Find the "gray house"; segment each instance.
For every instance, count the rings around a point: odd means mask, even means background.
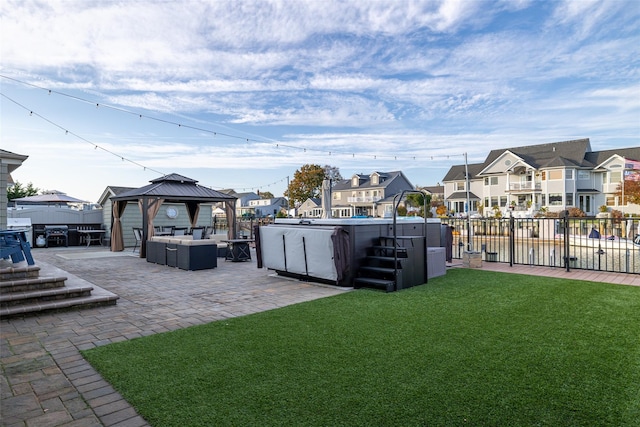
[[[405,190],[414,190],[415,188],[401,171],[383,172],[375,171],[368,175],[362,174],[355,174],[349,179],[339,181],[331,188],[331,205],[332,217],[336,218],[358,216],[384,217],[393,215],[393,196]]]

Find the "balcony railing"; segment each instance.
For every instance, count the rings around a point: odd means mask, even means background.
[[[371,203],[376,202],[382,199],[382,197],[378,196],[362,196],[360,197],[348,197],[347,200],[350,203]]]
[[[539,182],[523,182],[519,183],[510,183],[509,186],[509,191],[522,191],[541,190],[541,183]]]

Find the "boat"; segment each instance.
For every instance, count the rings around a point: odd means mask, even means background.
[[[637,235],[632,239],[621,238],[616,236],[601,236],[597,230],[593,229],[589,235],[569,235],[569,244],[573,246],[592,248],[596,250],[625,250],[629,249],[636,250],[640,250],[640,234]]]

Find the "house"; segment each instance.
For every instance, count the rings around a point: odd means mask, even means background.
[[[458,213],[475,212],[483,208],[485,215],[493,210],[501,211],[502,216],[513,210],[515,216],[531,216],[539,210],[560,211],[576,206],[588,215],[595,215],[602,205],[628,213],[640,213],[640,206],[625,203],[615,193],[630,168],[640,157],[640,147],[598,151],[592,151],[589,138],[529,146],[492,150],[482,163],[452,166],[444,178],[445,198],[449,210]]]
[[[393,209],[393,197],[405,190],[411,190],[415,188],[401,171],[385,172],[374,171],[370,174],[355,174],[349,179],[338,181],[331,189],[331,205],[332,217],[337,218],[357,216],[383,217],[392,215]]]
[[[21,155],[0,149],[0,230],[4,230],[7,229],[7,189],[9,184],[14,185],[10,174],[22,164],[29,157],[25,155]]]
[[[309,198],[299,206],[297,210],[298,216],[306,218],[318,218],[322,217],[323,210],[322,205],[321,198]]]
[[[283,197],[275,197],[277,198],[265,199],[257,199],[249,200],[249,208],[253,210],[252,213],[254,217],[259,218],[263,218],[269,216],[275,217],[281,210],[288,210],[288,206],[289,204],[287,199]]]
[[[431,200],[434,201],[443,201],[444,199],[444,186],[439,184],[435,186],[428,186],[420,187],[419,189],[424,191],[431,196]]]
[[[254,192],[250,192],[238,193],[232,189],[221,190],[222,194],[223,193],[231,195],[237,198],[236,210],[236,214],[237,218],[250,217],[254,217],[255,213],[254,208],[250,206],[250,202],[254,200],[260,200],[260,196]]]

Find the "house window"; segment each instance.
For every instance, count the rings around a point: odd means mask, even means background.
[[[457,182],[455,183],[456,189],[456,191],[464,191],[465,189],[465,182],[463,181],[459,182]]]
[[[569,206],[573,206],[574,203],[573,198],[573,193],[566,193],[565,198],[566,196],[566,205]]]
[[[492,186],[498,185],[498,177],[494,176],[490,177],[485,177],[484,181],[484,185],[487,186],[491,185]]]
[[[541,174],[541,179],[542,181],[546,180],[546,171],[542,171]]]
[[[546,196],[547,195],[543,194],[541,196],[541,205],[544,206],[546,205]]]
[[[610,172],[609,173],[609,182],[612,183],[617,183],[621,182],[621,178],[622,176],[621,171],[612,171]]]
[[[568,180],[573,180],[573,169],[569,169],[565,170],[565,179]]]
[[[371,178],[371,182],[373,185],[377,185],[378,183],[378,175],[372,175]]]
[[[580,180],[586,180],[590,179],[590,172],[585,170],[578,170],[577,175],[577,179]]]
[[[486,207],[486,208],[490,207],[489,200],[489,198],[485,198],[484,201],[484,207]]]
[[[606,198],[606,205],[609,206],[614,206],[616,205],[616,201],[617,197],[610,195],[609,194]]]
[[[335,192],[334,194],[333,192],[332,199],[335,200],[340,200],[341,198],[341,193],[337,192]]]
[[[352,186],[358,186],[359,182],[359,181],[358,177],[353,177],[352,180]]]
[[[495,206],[499,206],[499,201],[498,197],[492,197],[491,200],[491,205],[490,205],[491,207]]]
[[[501,196],[500,199],[500,206],[502,207],[506,207],[507,205],[507,196]]]
[[[552,193],[550,194],[549,195],[549,205],[552,206],[562,206],[562,194],[560,193]]]
[[[562,170],[551,170],[553,171],[549,171],[549,180],[561,180],[562,178]]]

